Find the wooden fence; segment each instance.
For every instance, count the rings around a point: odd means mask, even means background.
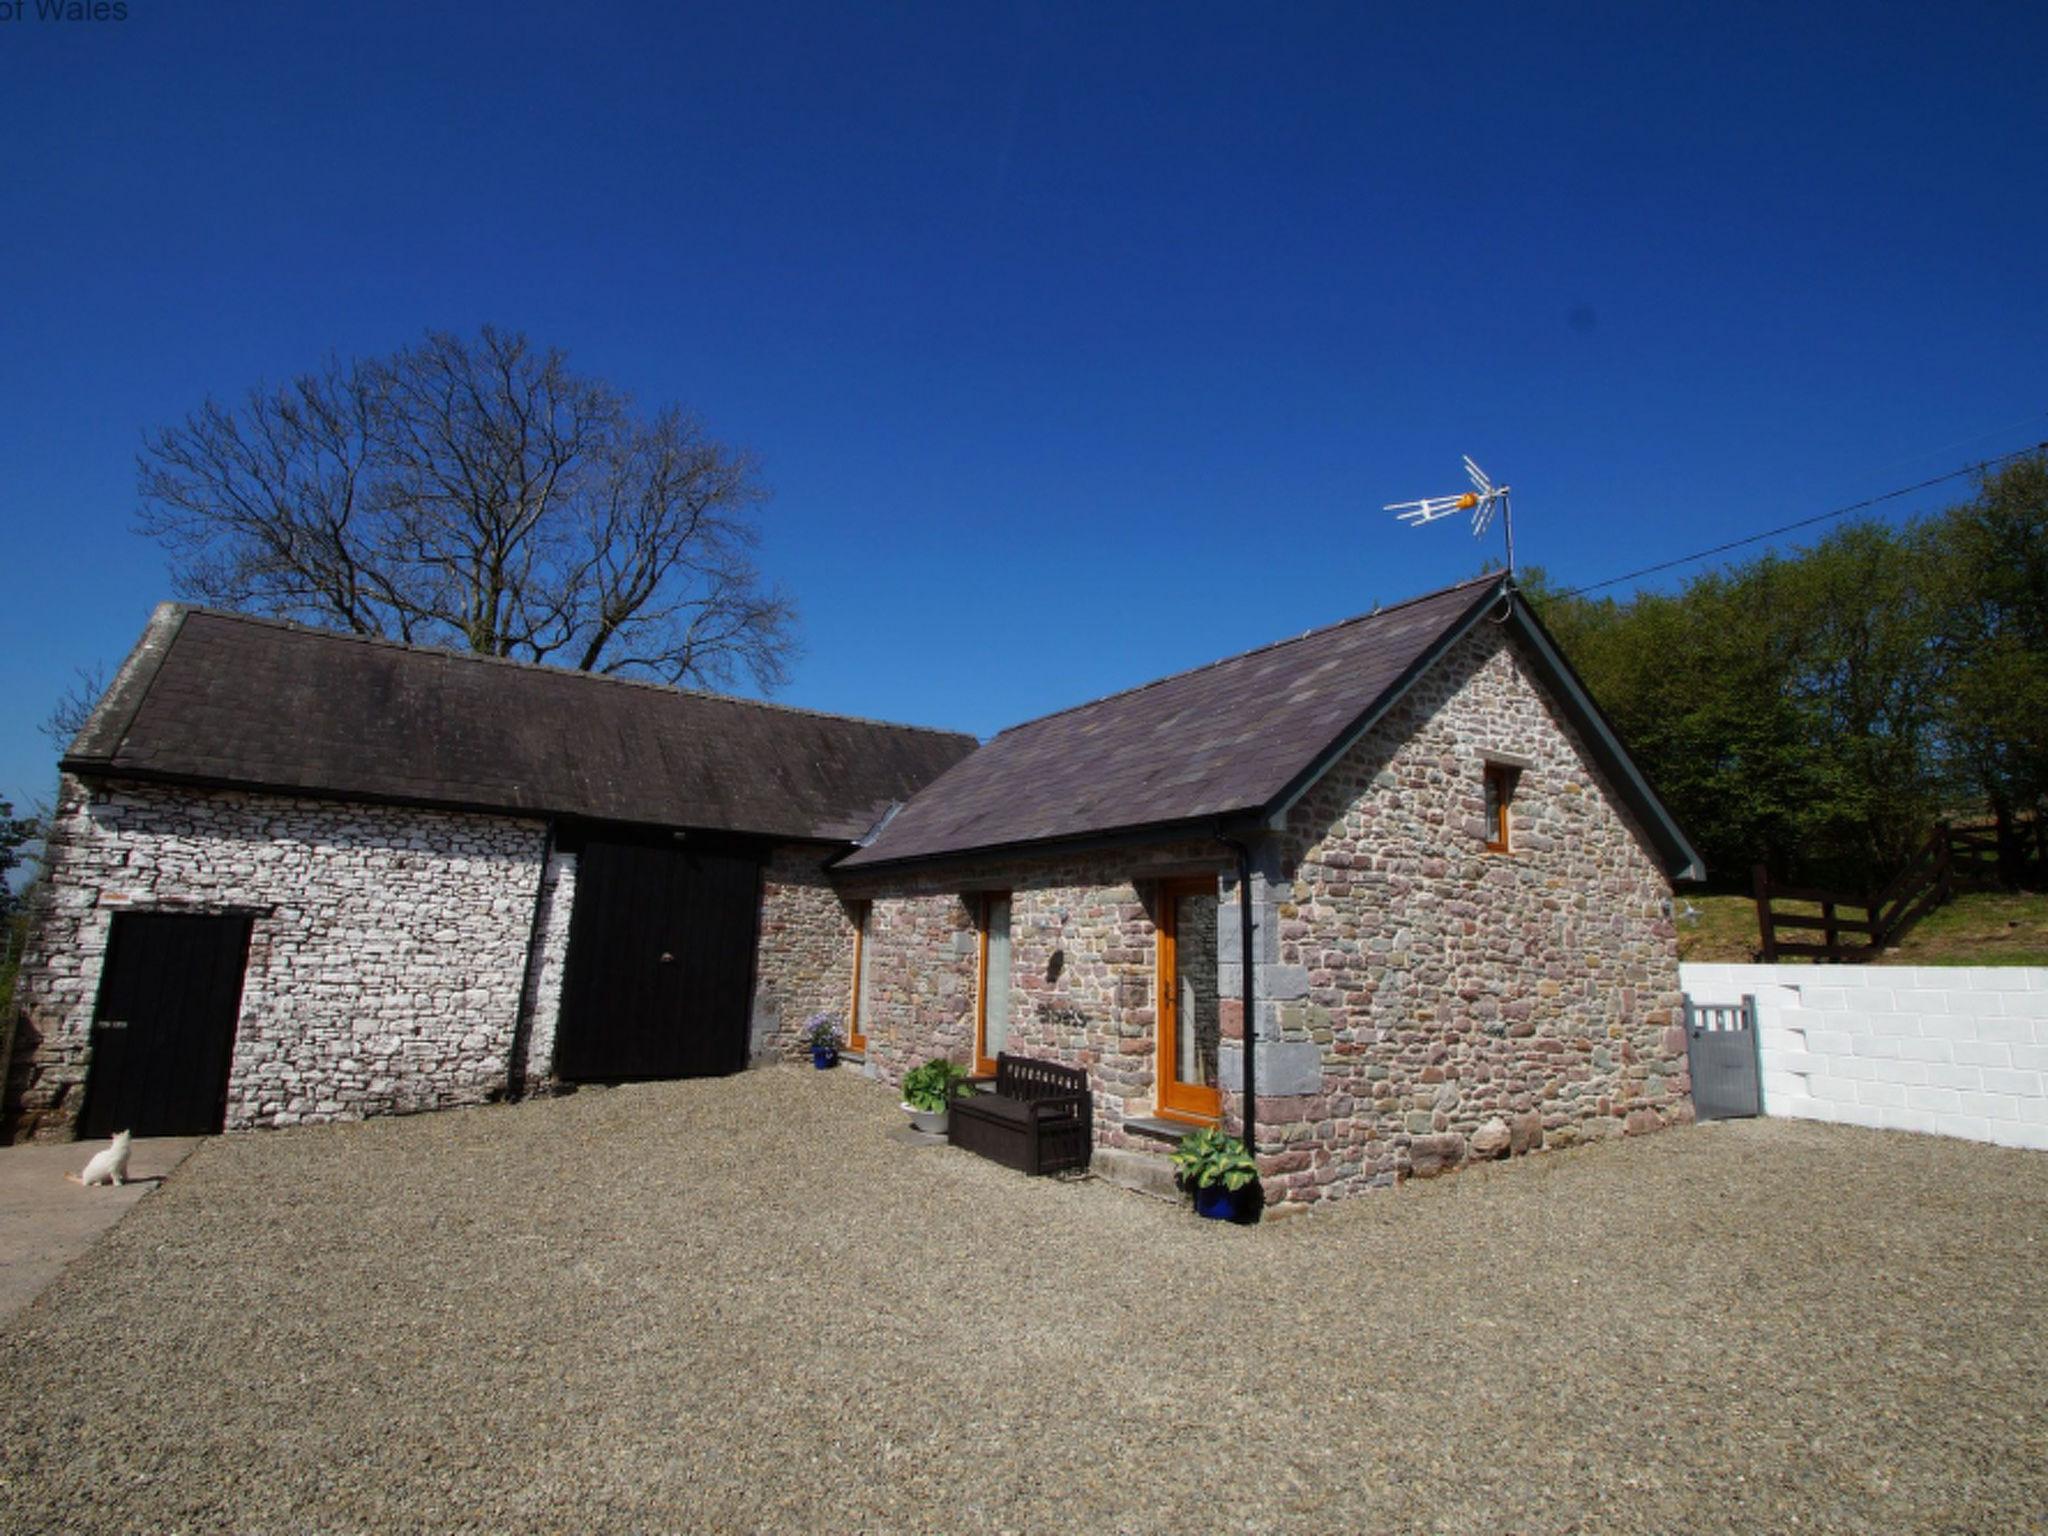
[[[1938,826],[1921,849],[1881,892],[1863,897],[1774,883],[1765,865],[1754,866],[1754,887],[1764,964],[1800,958],[1838,963],[1861,963],[1893,943],[1929,911],[1951,899],[1959,886],[1975,888],[1996,884],[2000,873],[1998,828],[1988,825],[1958,827]],[[1819,906],[1819,913],[1779,911],[1776,904],[1786,902]]]

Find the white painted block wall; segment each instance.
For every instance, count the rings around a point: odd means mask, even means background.
[[[1738,1002],[1745,993],[1757,998],[1765,1114],[1941,1134],[2048,1151],[2048,968],[1935,968],[1780,965],[1689,964],[1681,966],[1681,986],[1696,1003]]]

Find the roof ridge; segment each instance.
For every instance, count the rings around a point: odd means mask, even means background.
[[[544,663],[395,639],[386,636],[350,633],[288,619],[187,604],[176,604],[184,613],[298,633],[325,640],[362,644],[458,661],[499,666],[650,690],[666,695],[693,698],[836,721],[969,739],[979,744],[980,738],[971,732],[834,712],[659,682],[655,680],[565,668]]]
[[[1304,642],[1346,627],[1384,617],[1393,612],[1467,588],[1501,581],[1508,573],[1496,571],[1430,591],[1374,610],[1306,630],[1299,634],[1259,645],[1212,661],[1173,672],[1149,681],[1023,720],[996,733],[998,738],[1018,730],[1139,693],[1257,655]]]

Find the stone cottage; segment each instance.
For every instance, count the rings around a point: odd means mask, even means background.
[[[833,872],[861,931],[854,1003],[871,1067],[891,1078],[930,1054],[987,1065],[1003,1049],[1085,1068],[1094,1087],[1097,1141],[1109,1157],[1157,1155],[1194,1124],[1240,1127],[1251,1109],[1268,1202],[1308,1204],[1482,1156],[1654,1128],[1691,1117],[1669,880],[1703,874],[1701,863],[1511,583],[1492,576],[1012,728],[942,774]],[[1259,1092],[1244,1102],[1247,1057]]]
[[[989,1066],[1003,1049],[1052,1058],[1088,1071],[1104,1159],[1158,1157],[1191,1125],[1253,1126],[1269,1201],[1304,1205],[1481,1156],[1653,1128],[1690,1117],[1669,880],[1700,875],[1699,860],[1510,581],[1494,575],[1012,728],[987,742],[165,606],[65,760],[51,908],[25,966],[7,1106],[21,1130],[52,1136],[164,1115],[185,1125],[262,1126],[473,1102],[565,1082],[714,1074],[789,1051],[806,1013],[839,1013],[868,1072],[890,1081],[933,1054]]]
[[[561,1082],[730,1072],[757,1056],[789,1053],[806,1012],[843,1005],[854,937],[823,868],[895,805],[975,748],[973,737],[852,719],[164,604],[65,758],[49,852],[52,893],[21,970],[5,1105],[14,1135],[155,1134],[289,1124],[475,1103]]]

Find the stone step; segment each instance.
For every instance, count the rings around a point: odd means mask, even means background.
[[[1102,1179],[1137,1192],[1177,1202],[1185,1198],[1176,1187],[1173,1167],[1163,1154],[1124,1148],[1099,1148],[1092,1153],[1091,1172]]]

